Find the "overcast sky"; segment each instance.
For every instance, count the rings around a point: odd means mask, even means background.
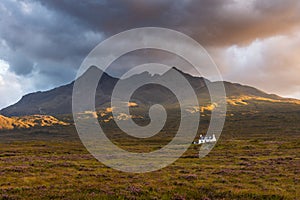
[[[207,49],[217,64],[225,80],[254,86],[269,93],[275,93],[282,96],[300,98],[300,0],[294,0],[185,0],[118,0],[97,1],[91,0],[79,1],[55,0],[51,1],[37,0],[0,0],[0,109],[19,100],[23,94],[40,90],[46,90],[70,82],[75,78],[76,72],[84,58],[97,44],[112,35],[132,28],[154,26],[169,28],[185,33],[195,39]]]

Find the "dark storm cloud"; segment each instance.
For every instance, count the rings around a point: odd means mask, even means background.
[[[181,31],[191,36],[206,46],[227,46],[235,44],[247,44],[258,38],[263,38],[293,30],[299,26],[300,12],[299,1],[295,0],[236,1],[232,0],[169,0],[163,1],[157,0],[153,1],[131,0],[110,0],[96,1],[92,0],[80,1],[63,0],[41,1],[28,0],[24,1],[15,1],[3,0],[0,4],[0,38],[6,42],[11,52],[7,59],[11,65],[11,70],[18,74],[25,75],[31,73],[33,69],[44,68],[49,68],[46,63],[52,62],[52,64],[73,69],[78,67],[85,56],[98,42],[111,35],[131,28],[147,26],[161,26]],[[36,68],[32,67],[35,63]]]
[[[210,45],[221,45],[242,44],[250,42],[257,38],[264,38],[272,35],[290,31],[299,26],[300,10],[300,3],[296,0],[286,0],[288,1],[276,0],[237,1],[231,0],[184,0],[152,1],[133,0],[83,1],[77,2],[65,0],[58,0],[54,1],[41,1],[42,4],[49,8],[71,17],[79,21],[88,28],[95,31],[100,31],[109,35],[135,27],[148,26],[161,26],[174,29],[185,32],[193,37],[203,44]]]
[[[76,19],[71,18],[66,15],[61,14],[54,11],[50,11],[46,8],[38,3],[26,1],[19,2],[3,1],[0,4],[1,13],[0,14],[0,24],[1,28],[0,32],[0,36],[9,51],[3,59],[6,59],[10,64],[10,70],[11,70],[20,75],[26,75],[31,73],[33,69],[42,69],[39,71],[49,71],[49,75],[51,75],[51,65],[59,66],[62,68],[66,67],[75,68],[80,64],[81,60],[90,50],[96,43],[102,40],[101,34],[89,30],[85,30],[81,25],[77,25]],[[43,68],[49,68],[46,70]]]

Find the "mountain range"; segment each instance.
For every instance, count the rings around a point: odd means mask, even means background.
[[[31,93],[24,96],[15,104],[1,110],[0,114],[6,116],[17,116],[40,115],[51,115],[72,114],[72,96],[74,81],[68,84],[58,87],[48,91]],[[125,79],[121,79],[111,76],[104,72],[99,82],[96,92],[96,109],[101,109],[109,107],[112,93],[113,90],[118,81],[122,81],[125,83],[134,79],[137,80],[153,79],[162,78],[174,70],[182,74],[194,89],[200,103],[204,108],[212,104],[209,100],[209,95],[207,87],[208,84],[216,84],[219,82],[213,82],[201,77],[196,77],[181,71],[174,67],[173,68],[161,75],[156,74],[152,76],[150,73],[146,72],[129,77]],[[251,101],[266,102],[273,104],[277,103],[292,104],[300,104],[298,100],[285,98],[272,94],[268,94],[256,88],[235,83],[224,81],[227,98],[227,102],[230,109],[237,106],[247,106]],[[177,103],[176,96],[168,89],[159,85],[153,84],[149,84],[139,88],[134,94],[130,100],[138,105],[149,105],[157,103],[168,105],[172,105]],[[80,78],[84,78],[88,74],[92,74],[96,76],[103,72],[96,67],[91,66]]]

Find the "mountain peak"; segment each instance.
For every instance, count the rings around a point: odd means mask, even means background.
[[[103,72],[101,69],[96,66],[93,65],[89,67],[86,71],[87,72]]]
[[[101,73],[105,74],[105,72],[104,72],[99,68],[93,65],[89,67],[89,68],[82,72],[82,73],[79,77],[79,78],[84,77],[90,74],[101,74]]]
[[[172,71],[176,71],[180,73],[181,74],[186,75],[190,75],[191,77],[191,75],[186,73],[174,66],[173,67],[169,69],[169,70],[165,72],[165,74]]]
[[[101,76],[101,81],[104,81],[112,79],[118,79],[114,77],[109,75],[109,74],[103,71],[99,68],[96,66],[93,65],[91,66],[78,77],[77,80],[82,79],[86,80],[89,79],[100,78],[100,74]]]
[[[189,73],[185,72],[182,70],[181,70],[178,68],[174,66],[165,73],[167,73],[173,70],[177,71],[178,72],[186,77],[193,78],[199,78],[204,79],[204,78],[199,76],[195,76]],[[206,81],[208,81],[207,79]]]
[[[185,73],[177,68],[178,67],[173,66],[171,69],[175,70],[181,73]]]

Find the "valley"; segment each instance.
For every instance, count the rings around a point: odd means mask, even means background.
[[[192,145],[187,152],[173,164],[158,171],[144,174],[123,173],[107,167],[102,164],[90,155],[80,141],[73,125],[66,126],[42,127],[31,129],[18,129],[0,132],[0,172],[1,176],[0,193],[0,198],[5,199],[124,199],[274,199],[298,199],[299,197],[300,125],[299,106],[287,111],[283,104],[281,110],[266,109],[260,112],[248,111],[229,111],[223,132],[216,146],[206,158],[198,159],[199,145]],[[168,143],[172,138],[176,128],[169,127],[156,136],[139,141],[119,131],[112,123],[103,123],[104,129],[109,130],[109,138],[122,148],[134,152],[148,152],[156,149]],[[209,113],[205,114],[200,123],[199,133],[204,132],[209,122]],[[61,116],[61,120],[67,121],[66,116]]]

